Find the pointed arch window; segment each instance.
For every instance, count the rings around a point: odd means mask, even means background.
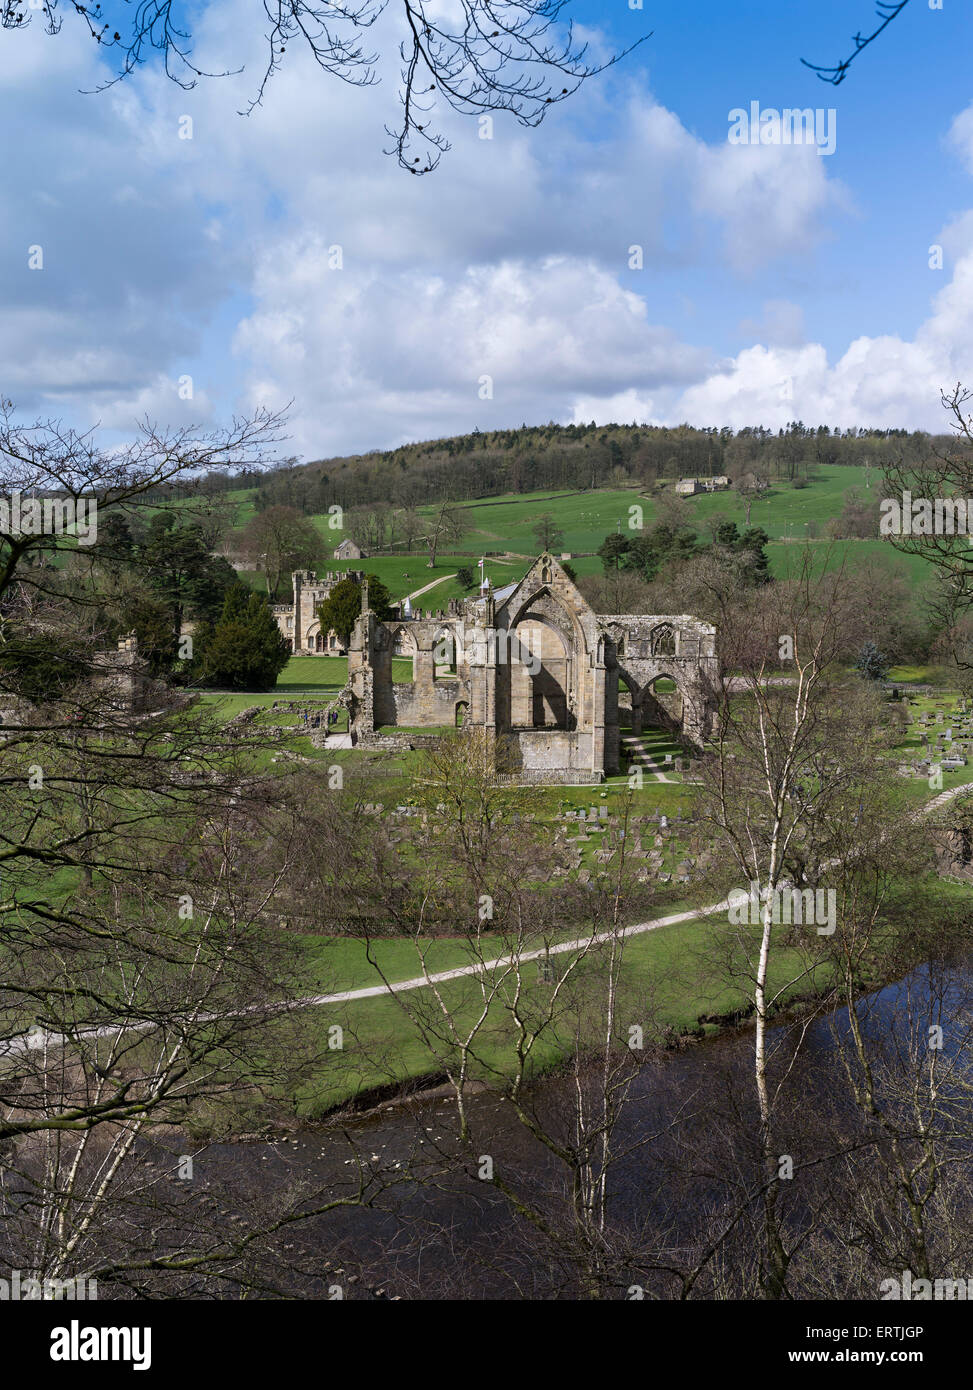
[[[651,653],[653,657],[672,657],[676,656],[677,638],[676,630],[671,623],[664,623],[653,629],[651,636]]]

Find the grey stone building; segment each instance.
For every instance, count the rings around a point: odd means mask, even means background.
[[[528,781],[596,782],[619,770],[619,710],[630,715],[634,732],[645,722],[661,723],[679,733],[688,744],[699,745],[711,733],[719,674],[715,627],[686,615],[597,615],[556,560],[546,553],[537,559],[520,583],[463,602],[453,601],[446,610],[392,621],[378,621],[363,592],[363,611],[350,641],[348,683],[340,698],[349,710],[352,739],[373,741],[377,730],[389,727],[477,727],[506,738],[519,774]],[[392,677],[392,658],[397,655],[413,657],[412,682],[396,684]]]
[[[334,632],[322,634],[316,610],[339,581],[350,578],[360,582],[364,577],[361,571],[328,572],[322,580],[310,571],[295,571],[292,575],[292,597],[289,602],[272,604],[272,610],[280,631],[290,643],[293,654],[343,654],[344,650]]]

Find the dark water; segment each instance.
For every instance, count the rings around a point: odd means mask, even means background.
[[[515,1298],[569,1296],[577,1275],[570,1258],[570,1190],[564,1164],[538,1141],[505,1102],[486,1092],[469,1099],[470,1144],[459,1142],[455,1105],[445,1098],[417,1098],[350,1121],[301,1129],[282,1140],[218,1144],[196,1156],[193,1186],[197,1195],[217,1194],[227,1220],[242,1231],[269,1204],[298,1200],[313,1209],[323,1194],[351,1196],[365,1171],[370,1205],[321,1215],[276,1239],[281,1285],[298,1297]],[[614,1135],[609,1210],[614,1245],[657,1250],[662,1242],[676,1261],[699,1240],[701,1224],[710,1219],[752,1170],[755,1109],[751,1028],[744,1027],[703,1043],[651,1058],[632,1075]],[[839,1131],[852,1131],[859,1118],[836,1070],[837,1054],[848,1035],[849,1018],[843,1009],[809,1024],[786,1022],[772,1031],[776,1073],[791,1067],[780,1115],[781,1142],[799,1155],[828,1150]],[[968,962],[922,966],[901,981],[858,1001],[857,1016],[883,1064],[908,1053],[910,1034],[943,1025],[942,1057],[957,1059],[973,1001],[973,972]],[[556,1140],[571,1143],[577,1095],[573,1078],[559,1074],[538,1081],[530,1095],[530,1115]],[[550,1219],[560,1234],[554,1242],[539,1233],[479,1171],[488,1157],[517,1199]],[[583,1091],[590,1104],[599,1094],[593,1080]],[[830,1182],[823,1167],[813,1180]]]

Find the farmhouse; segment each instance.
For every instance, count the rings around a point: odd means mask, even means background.
[[[334,549],[334,559],[338,560],[355,559],[360,559],[365,557],[365,553],[357,543],[351,538],[346,538]]]
[[[544,553],[520,582],[495,592],[489,586],[479,598],[451,602],[446,611],[381,622],[368,605],[367,582],[363,590],[363,610],[350,640],[348,682],[338,701],[348,709],[352,740],[373,743],[382,728],[464,726],[507,737],[521,781],[597,782],[619,770],[619,712],[630,715],[633,732],[640,733],[643,719],[669,728],[697,746],[710,734],[715,711],[718,670],[715,627],[687,615],[596,615],[555,558]],[[392,682],[392,656],[412,656],[413,680],[406,684]]]
[[[698,478],[684,478],[679,480],[675,486],[676,493],[682,495],[694,495],[698,493],[720,491],[729,489],[729,477],[721,476]]]

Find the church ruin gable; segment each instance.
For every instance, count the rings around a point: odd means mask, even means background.
[[[620,681],[628,688],[622,692],[621,711],[631,716],[633,732],[640,732],[643,722],[661,723],[690,743],[701,744],[711,732],[719,674],[715,628],[689,615],[597,615],[553,556],[542,555],[519,583],[496,594],[488,586],[479,598],[450,604],[449,610],[381,621],[367,608],[357,622],[349,644],[348,688],[352,738],[371,740],[379,728],[477,728],[506,740],[515,770],[529,781],[597,782],[619,770]],[[412,656],[412,681],[394,683],[392,661],[394,656]]]

